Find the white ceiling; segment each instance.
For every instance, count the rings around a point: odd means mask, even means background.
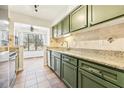
[[[33,5],[10,5],[9,7],[10,11],[21,14],[29,16],[32,16],[38,18],[43,19],[49,22],[52,22],[56,20],[57,16],[61,16],[66,10],[67,12],[67,10],[70,5],[40,5],[38,8],[38,12],[35,12],[34,7]]]

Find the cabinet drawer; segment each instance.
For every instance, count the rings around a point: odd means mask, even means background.
[[[61,56],[61,54],[57,52],[52,52],[52,55],[57,57],[60,58]]]
[[[66,55],[62,55],[62,60],[63,60],[76,66],[77,66],[77,59]]]
[[[84,70],[80,69],[78,71],[79,75],[78,73],[78,87],[83,88],[117,88],[119,87],[107,81],[92,74]]]
[[[80,68],[89,72],[102,78],[108,81],[117,85],[121,87],[124,87],[124,78],[123,80],[124,76],[124,73],[116,70],[114,70],[110,68],[95,64],[85,61],[81,60],[79,60],[79,68]]]

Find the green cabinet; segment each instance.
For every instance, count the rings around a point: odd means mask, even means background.
[[[93,6],[89,6],[89,10],[91,10],[88,12],[91,12],[91,20],[90,25],[94,25],[105,21],[119,17],[123,15],[124,15],[124,5],[91,5]]]
[[[52,30],[53,38],[57,38],[58,34],[58,25],[56,25],[52,27]]]
[[[61,21],[58,25],[58,31],[57,36],[61,36],[62,34],[62,23]]]
[[[61,60],[61,54],[57,52],[53,52],[52,50],[51,55],[51,68],[60,78],[60,74],[61,70],[60,72]]]
[[[54,68],[56,74],[60,77],[60,66],[61,62],[60,58],[54,57],[55,66],[55,70]]]
[[[48,67],[51,67],[51,51],[49,50],[47,50],[47,63]]]
[[[82,29],[88,27],[104,22],[111,20],[112,20],[119,17],[124,16],[124,5],[81,5],[67,16],[54,26],[52,27],[52,31],[53,35],[52,33],[53,38],[56,38],[62,35],[64,35],[68,33]]]
[[[92,74],[91,73],[81,69],[79,69],[78,74],[78,87],[81,88],[117,88],[119,87],[109,82],[104,80],[104,79],[99,78],[99,77]]]
[[[70,64],[64,61],[62,61],[62,79],[67,86],[72,88],[76,88],[77,86],[77,67]]]
[[[94,87],[92,88],[97,87],[95,88],[100,87],[105,87],[109,88],[120,87],[124,87],[124,80],[121,78],[124,78],[124,76],[123,72],[117,71],[118,70],[114,70],[111,68],[105,67],[97,64],[91,63],[87,61],[81,60],[79,60],[79,64],[78,75],[78,87]]]
[[[88,26],[88,20],[87,22],[88,18],[88,13],[87,15],[88,11],[87,13],[88,10],[86,4],[85,6],[81,6],[73,12],[70,14],[70,31],[73,31],[78,30],[84,28]]]
[[[62,35],[62,22],[61,22],[56,25],[52,27],[52,30],[53,38],[56,38]]]
[[[69,21],[69,19],[70,21],[69,16],[68,16],[64,18],[62,22],[62,34],[66,34],[70,32]]]
[[[56,58],[52,55],[51,56],[51,69],[54,70],[55,68],[54,64],[55,65],[54,59]]]
[[[77,86],[77,59],[66,55],[62,55],[62,71],[61,69],[62,73],[62,79],[67,86],[72,88],[76,88]]]
[[[68,87],[73,88],[77,88],[75,87],[82,88],[119,88],[124,87],[124,71],[107,66],[102,65],[92,62],[83,59],[79,59],[65,54],[62,54],[58,52],[51,51],[51,59],[50,66],[55,73],[59,76]],[[48,51],[48,55],[50,55],[49,53]]]

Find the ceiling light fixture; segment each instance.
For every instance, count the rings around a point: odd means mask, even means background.
[[[38,12],[38,9],[39,5],[34,5],[35,11],[36,12]]]

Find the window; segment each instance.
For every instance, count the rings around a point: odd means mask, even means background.
[[[29,38],[28,41],[29,46],[29,50],[35,50],[36,49],[35,46],[35,35],[33,34],[29,34],[28,37]]]
[[[24,46],[24,50],[28,50],[29,49],[28,40],[28,35],[26,34],[24,34],[23,44]]]
[[[42,33],[41,35],[37,34],[24,34],[24,50],[32,51],[37,50],[42,50],[44,44],[43,39]]]
[[[42,35],[36,35],[36,48],[37,50],[41,50],[43,46],[43,40]]]

